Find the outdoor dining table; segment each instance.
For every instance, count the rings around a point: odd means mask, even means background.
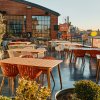
[[[34,44],[27,44],[29,45],[25,44],[14,44],[12,45],[8,45],[9,49],[21,48],[30,47],[35,48],[37,46]]]
[[[44,53],[48,50],[44,49],[46,50],[36,49],[34,49],[30,48],[30,49],[25,48],[23,49],[11,49],[7,51],[11,51],[15,52],[13,51],[18,52],[30,52],[36,54],[37,54],[37,58],[38,58],[38,54],[42,53],[46,54]]]
[[[45,69],[47,71],[47,75],[48,87],[49,88],[51,89],[50,78],[50,69],[56,67],[57,65],[58,69],[58,71],[60,82],[61,88],[62,90],[62,82],[60,70],[60,63],[62,63],[62,60],[54,60],[40,59],[27,58],[13,57],[12,58],[8,58],[0,61],[0,65],[2,63],[14,64],[19,65],[25,65],[37,67],[41,69]]]
[[[48,42],[50,43],[54,42],[57,43],[69,43],[71,41],[59,40],[52,40]]]
[[[69,47],[69,50],[88,50],[86,51],[91,50],[100,50],[100,48],[91,48],[79,47]]]
[[[70,64],[72,59],[72,54],[74,50],[82,50],[89,51],[92,50],[90,51],[95,50],[100,51],[100,48],[94,48],[90,47],[92,48],[88,47],[89,48],[81,47],[72,47],[72,46],[68,48],[69,50],[70,51],[71,51]]]
[[[66,47],[69,46],[82,46],[82,44],[78,43],[65,42],[60,42],[56,44],[61,45],[65,45]]]
[[[32,43],[30,42],[24,42],[18,41],[20,42],[9,42],[8,46],[9,45],[18,44],[27,44],[27,45]]]

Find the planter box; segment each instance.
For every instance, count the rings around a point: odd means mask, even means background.
[[[74,93],[74,88],[64,89],[64,90],[61,90],[57,92],[55,95],[55,100],[67,100],[67,98],[69,98],[71,94],[73,94]],[[68,100],[70,100],[68,99]]]

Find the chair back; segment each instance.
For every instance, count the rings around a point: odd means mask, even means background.
[[[64,51],[64,47],[65,49],[64,45],[58,45],[60,46],[56,46],[55,49],[57,51]]]
[[[96,55],[100,55],[100,51],[96,50],[89,50],[88,52],[90,56],[90,57],[95,58],[96,58]]]
[[[21,51],[21,55],[31,55],[33,54],[29,51]]]
[[[1,64],[1,68],[3,75],[9,77],[13,77],[17,76],[19,72],[17,67],[18,66],[14,64],[2,63]]]
[[[51,56],[46,56],[41,59],[44,59],[55,60],[55,58]],[[47,73],[47,70],[43,70],[45,69],[41,70],[44,72],[42,73]],[[49,69],[52,70],[52,69],[53,68]]]
[[[56,47],[57,46],[56,42],[51,42],[51,47]]]
[[[33,80],[39,77],[42,72],[42,70],[40,70],[37,68],[33,66],[23,65],[18,65],[18,67],[19,73],[22,78],[24,78],[28,77],[29,79],[33,79]]]
[[[33,55],[22,55],[19,57],[24,58],[34,58]]]
[[[51,56],[46,56],[41,59],[46,59],[55,60],[55,58]]]
[[[74,56],[79,57],[84,57],[86,52],[85,50],[73,50]]]
[[[13,51],[8,50],[9,57],[14,57]]]
[[[21,54],[21,52],[19,52],[8,50],[9,57],[19,57]]]
[[[62,51],[63,51],[65,47],[66,46],[62,44],[60,45],[59,46],[61,50]]]

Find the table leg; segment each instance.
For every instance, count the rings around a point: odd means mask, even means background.
[[[50,78],[50,69],[48,68],[47,72],[47,76],[48,84],[48,88],[51,89]]]
[[[97,60],[96,69],[96,77],[97,75],[99,63],[99,60]]]
[[[40,53],[37,53],[37,57],[38,59],[38,54]]]
[[[96,83],[98,84],[99,77],[99,73],[100,67],[99,69],[100,65],[100,61],[98,61],[97,71],[95,72],[97,72],[96,75]]]
[[[58,65],[58,70],[60,82],[61,88],[62,90],[62,82],[60,70],[60,65]]]
[[[70,62],[71,64],[72,59],[72,55],[73,51],[71,50]]]
[[[44,54],[45,57],[47,55],[47,51],[45,51]]]

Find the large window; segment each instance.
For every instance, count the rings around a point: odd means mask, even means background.
[[[33,32],[32,30],[33,34],[32,33],[33,37],[40,37],[49,38],[50,36],[50,16],[32,16],[32,28]]]
[[[20,36],[22,32],[25,32],[26,28],[26,16],[7,16],[7,32],[12,34],[16,36]]]

